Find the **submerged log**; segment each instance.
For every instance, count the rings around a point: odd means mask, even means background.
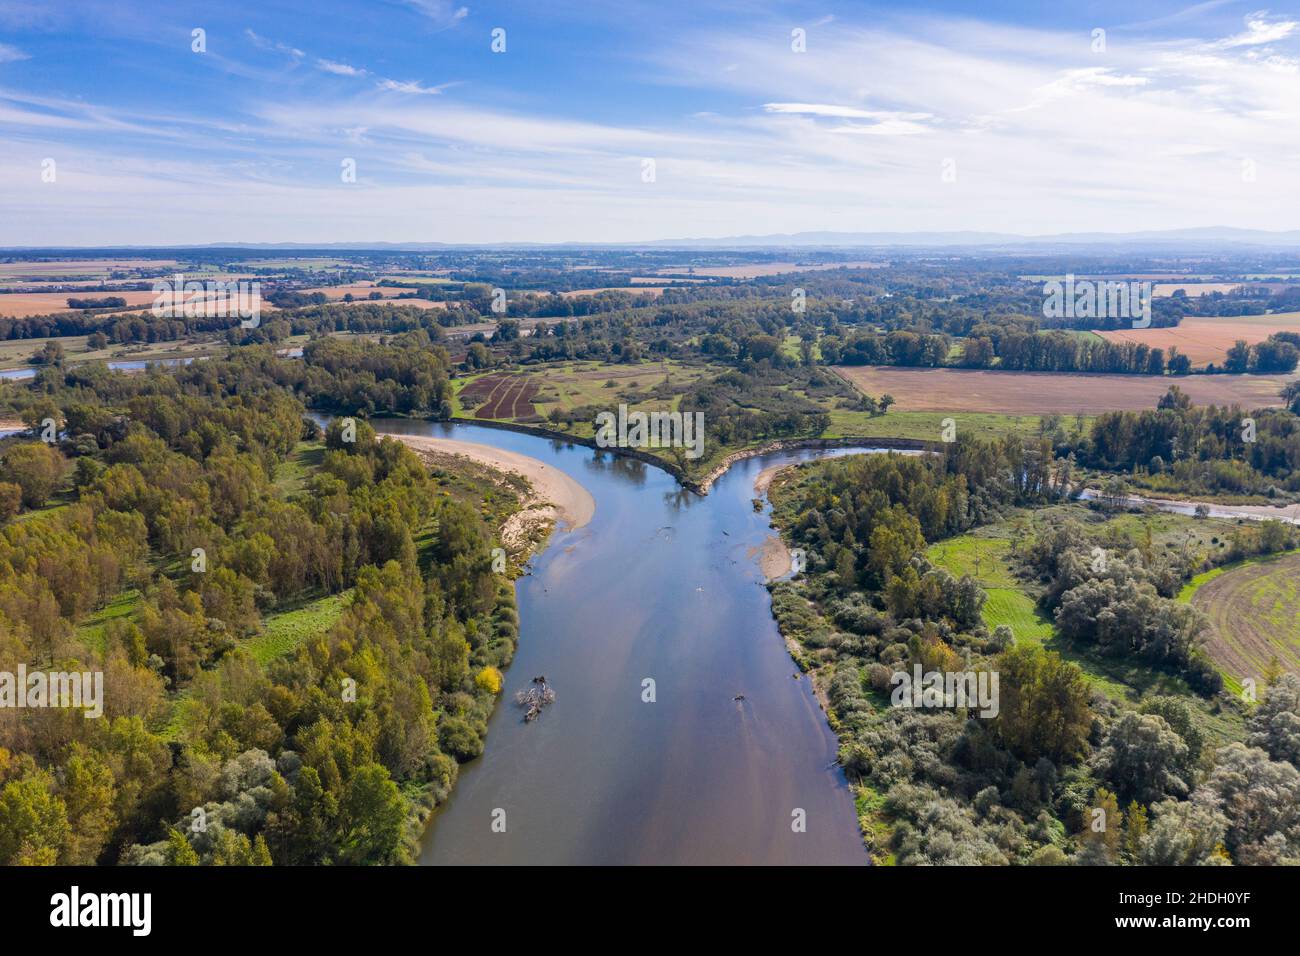
[[[542,709],[554,701],[555,697],[554,691],[546,682],[545,676],[532,678],[533,687],[516,693],[516,703],[525,708],[524,718],[526,722],[531,722],[539,716]]]

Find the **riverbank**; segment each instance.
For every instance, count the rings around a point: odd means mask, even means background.
[[[567,474],[532,457],[472,442],[437,437],[410,435],[394,435],[433,465],[445,457],[465,458],[495,470],[522,477],[531,490],[522,502],[520,511],[510,517],[500,531],[507,550],[515,551],[522,549],[557,524],[564,530],[575,530],[589,523],[595,511],[594,499],[587,489]]]
[[[1281,506],[1269,505],[1239,505],[1221,504],[1211,501],[1197,501],[1130,495],[1121,499],[1120,503],[1127,508],[1140,508],[1148,505],[1164,511],[1193,515],[1198,507],[1207,509],[1209,517],[1224,518],[1240,518],[1259,521],[1276,520],[1293,524],[1300,524],[1300,503]],[[1098,488],[1085,488],[1079,496],[1085,500],[1106,501],[1106,495]]]
[[[936,451],[943,447],[941,443],[901,437],[862,437],[778,439],[732,452],[701,477],[695,477],[669,460],[642,449],[618,447],[602,448],[594,439],[553,429],[488,419],[453,417],[450,422],[524,433],[567,442],[646,462],[668,472],[684,487],[701,495],[707,495],[712,486],[737,462],[781,451],[858,447],[905,451]]]

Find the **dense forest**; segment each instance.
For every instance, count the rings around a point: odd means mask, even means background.
[[[103,671],[105,688],[102,720],[58,709],[0,711],[0,863],[270,864],[399,862],[429,809],[448,795],[459,762],[476,756],[518,634],[511,587],[491,566],[494,526],[484,514],[484,489],[452,496],[411,451],[358,422],[333,421],[323,436],[301,401],[342,410],[435,411],[447,381],[437,351],[419,348],[321,342],[299,363],[251,349],[182,369],[128,376],[85,368],[36,393],[8,395],[34,426],[51,417],[63,424],[57,442],[11,438],[0,454],[0,497],[8,519],[0,530],[0,657],[9,668]],[[271,614],[334,601],[334,623],[281,653],[267,654],[260,640]],[[79,625],[96,609],[125,598],[132,611],[91,629]]]

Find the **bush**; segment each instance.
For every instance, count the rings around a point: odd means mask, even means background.
[[[503,685],[502,673],[495,667],[488,666],[481,669],[475,677],[475,685],[482,690],[495,696],[500,693]]]

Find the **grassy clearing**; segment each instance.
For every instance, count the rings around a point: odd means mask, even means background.
[[[308,478],[320,466],[326,449],[323,441],[300,443],[292,456],[281,465],[275,479],[275,488],[283,498],[302,491]]]
[[[891,411],[882,415],[833,408],[830,412],[831,423],[824,438],[868,437],[908,438],[929,441],[940,441],[942,436],[945,420],[952,419],[958,434],[972,436],[984,439],[999,438],[1011,433],[1033,438],[1040,433],[1041,419],[1037,416],[1018,416],[988,413],[956,413]]]
[[[1052,624],[1012,573],[1009,559],[1011,543],[1008,539],[967,535],[934,544],[927,552],[927,557],[936,565],[959,577],[968,574],[979,582],[989,595],[982,612],[985,625],[991,630],[1004,623],[1012,628],[1017,642],[1041,646],[1052,639],[1054,631]]]
[[[196,338],[188,338],[175,341],[126,345],[111,343],[105,349],[90,349],[87,336],[66,336],[60,337],[21,339],[0,341],[0,370],[32,368],[29,358],[41,351],[49,341],[62,346],[68,364],[77,365],[95,361],[145,361],[194,357],[219,353],[226,347],[225,343],[214,339],[200,340]]]
[[[264,665],[277,658],[290,653],[306,639],[326,631],[338,621],[352,592],[350,590],[309,601],[296,607],[269,615],[265,620],[263,633],[248,640],[244,645],[258,662]]]
[[[1041,511],[1025,513],[1009,521],[985,527],[966,535],[936,543],[926,551],[930,561],[956,575],[971,574],[989,594],[981,615],[990,629],[1004,623],[1012,627],[1017,642],[1041,646],[1078,665],[1091,685],[1114,700],[1132,705],[1151,695],[1171,695],[1190,700],[1200,726],[1214,741],[1222,743],[1243,738],[1241,715],[1222,709],[1194,693],[1182,678],[1149,667],[1143,663],[1102,655],[1090,647],[1067,644],[1057,635],[1053,622],[1038,608],[1039,588],[1015,576],[1011,536],[1014,527],[1026,528],[1026,517],[1043,516]],[[1123,515],[1110,520],[1077,504],[1047,508],[1058,517],[1067,513],[1089,524],[1103,523],[1113,539],[1124,544],[1136,539],[1160,548],[1164,542],[1181,541],[1193,519],[1176,515]],[[1196,529],[1212,536],[1214,528],[1204,529],[1205,522],[1197,522]],[[1145,532],[1143,522],[1150,522],[1150,537]]]
[[[77,626],[77,634],[81,642],[102,654],[106,650],[107,640],[106,629],[111,622],[131,620],[140,604],[141,593],[134,588],[120,593],[104,607],[94,612]]]

